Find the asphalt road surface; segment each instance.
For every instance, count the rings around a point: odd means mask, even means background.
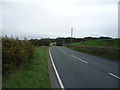
[[[52,59],[54,64],[56,68],[55,73],[57,70],[57,74],[58,80],[62,87],[67,88],[118,88],[119,84],[118,82],[120,81],[120,77],[118,73],[118,64],[117,62],[113,62],[108,60],[87,54],[73,50],[60,46],[54,46],[49,49],[49,53],[51,58]]]

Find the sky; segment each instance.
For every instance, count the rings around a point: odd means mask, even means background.
[[[24,38],[25,37],[29,39],[34,38],[32,39],[41,38],[49,38],[66,37],[70,37],[71,35],[70,36],[71,27],[73,27],[73,37],[79,38],[88,37],[97,37],[104,36],[116,38],[118,37],[118,1],[120,0],[1,0],[0,3],[0,35],[6,35],[20,38]]]

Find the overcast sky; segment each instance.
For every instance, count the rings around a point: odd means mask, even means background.
[[[2,34],[5,35],[22,38],[27,37],[28,39],[33,38],[47,38],[66,37],[70,37],[70,30],[72,26],[74,30],[74,37],[86,37],[90,36],[95,37],[105,36],[114,37],[118,37],[118,1],[120,0],[2,0],[0,3],[0,10],[3,10],[0,13],[1,16],[2,14],[2,18],[0,15],[0,20],[2,20],[0,28],[2,30]]]

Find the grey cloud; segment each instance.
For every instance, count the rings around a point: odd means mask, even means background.
[[[74,29],[74,37],[83,37],[93,35],[93,32],[97,32],[96,35],[96,37],[98,33],[99,35],[97,36],[104,35],[113,37],[117,37],[117,34],[110,34],[113,33],[117,33],[118,29],[118,18],[117,14],[118,16],[117,8],[118,10],[117,4],[118,0],[92,0],[92,2],[89,2],[89,0],[81,1],[83,0],[69,0],[71,1],[65,0],[57,0],[60,2],[58,2],[55,0],[51,0],[51,2],[48,0],[41,0],[40,2],[36,0],[34,3],[29,3],[28,1],[23,3],[19,2],[7,2],[2,3],[3,7],[1,7],[3,11],[3,20],[2,24],[3,28],[2,27],[3,33],[4,34],[6,34],[10,36],[12,35],[16,37],[20,37],[20,38],[25,36],[29,38],[37,38],[44,37],[48,38],[48,37],[52,38],[59,37],[69,37],[70,35],[70,28],[73,27]],[[38,2],[40,3],[35,3]]]

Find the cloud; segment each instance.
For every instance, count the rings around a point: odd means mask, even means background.
[[[97,37],[101,37],[102,36],[106,37],[107,36],[99,32],[92,32],[90,36]]]
[[[118,2],[120,0],[60,0],[62,1],[66,1],[64,2],[68,1],[66,2],[79,3],[79,2],[82,3],[94,3],[107,2],[107,3],[112,2]],[[45,0],[1,0],[1,2],[43,2],[47,0]],[[50,0],[53,1],[57,1],[55,0]]]
[[[90,0],[34,0],[6,0],[2,1],[2,6],[0,9],[2,8],[3,12],[2,23],[3,34],[12,35],[16,36],[21,37],[25,36],[31,38],[47,37],[65,37],[69,37],[70,35],[70,28],[73,27],[74,31],[74,37],[85,37],[91,35],[104,35],[113,37],[117,37],[116,34],[112,35],[111,33],[116,32],[117,34],[118,22],[118,14],[117,10],[118,10],[117,4],[118,0],[91,0],[91,3]],[[93,32],[95,33],[90,33]]]

